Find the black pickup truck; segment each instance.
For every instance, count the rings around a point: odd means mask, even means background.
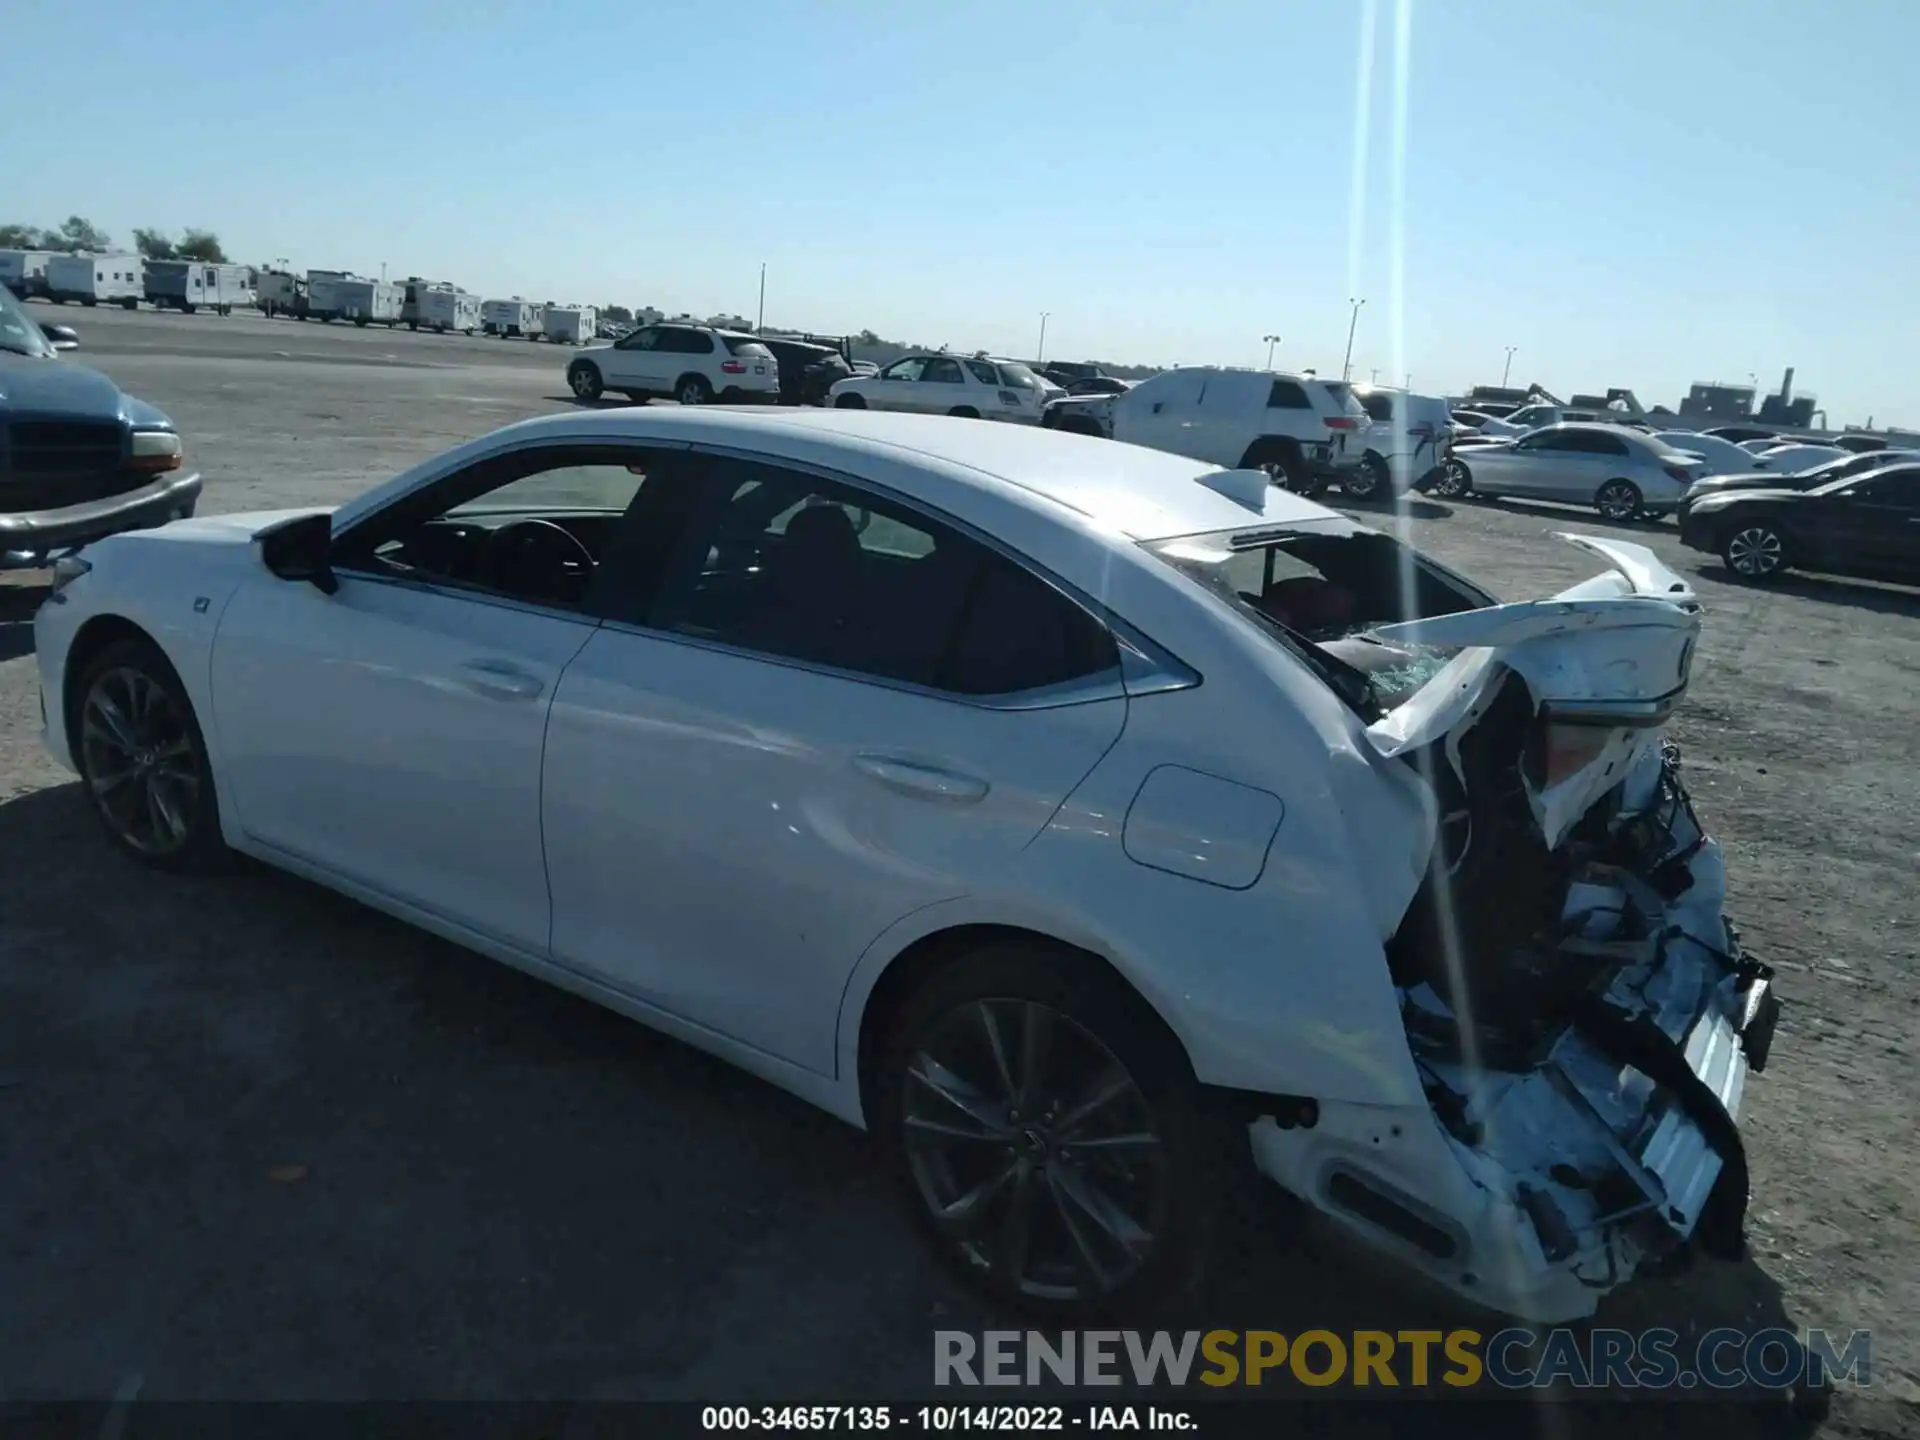
[[[182,441],[166,414],[121,391],[107,376],[59,357],[78,342],[69,328],[35,323],[11,293],[0,286],[0,569],[34,568],[110,534],[161,525],[193,514],[202,486],[198,475],[186,472]]]

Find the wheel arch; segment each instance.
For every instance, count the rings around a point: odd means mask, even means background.
[[[116,613],[104,613],[91,616],[76,632],[63,661],[60,702],[63,727],[71,746],[79,700],[78,682],[92,659],[113,644],[129,640],[141,641],[151,645],[163,656],[178,678],[178,668],[159,641],[152,633],[134,621]]]
[[[681,389],[690,381],[696,382],[709,395],[716,393],[713,385],[707,376],[696,370],[689,370],[680,374],[673,383],[672,393],[677,396]]]
[[[1299,438],[1283,434],[1264,434],[1255,438],[1248,446],[1243,454],[1240,468],[1258,468],[1263,456],[1281,456],[1304,462],[1305,453]]]
[[[890,1025],[916,990],[934,975],[988,945],[1023,944],[1051,951],[1068,965],[1080,967],[1129,998],[1191,1070],[1192,1057],[1188,1046],[1166,1017],[1112,958],[1084,942],[1068,939],[1025,921],[967,918],[948,914],[948,906],[933,907],[948,923],[932,920],[926,910],[899,922],[874,943],[851,976],[842,1002],[838,1046],[843,1084],[848,1084],[863,1124],[872,1129],[872,1093]]]

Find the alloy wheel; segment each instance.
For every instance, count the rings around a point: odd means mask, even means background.
[[[1134,1077],[1099,1039],[1067,1015],[1035,1000],[1006,998],[971,1001],[941,1016],[909,1059],[903,1096],[904,1146],[913,1181],[932,1221],[969,1262],[1011,1292],[1054,1302],[1091,1302],[1111,1295],[1136,1275],[1152,1256],[1167,1218],[1172,1178],[1152,1108]]]
[[[1436,494],[1445,497],[1457,497],[1463,495],[1468,487],[1468,473],[1462,463],[1450,458],[1443,467],[1441,475],[1433,482],[1433,489]]]
[[[1603,486],[1595,498],[1595,507],[1603,517],[1615,521],[1624,521],[1633,519],[1640,511],[1640,497],[1638,491],[1629,483],[1622,481],[1613,481]]]
[[[81,708],[80,737],[86,778],[98,808],[118,836],[135,850],[154,857],[176,854],[188,841],[199,813],[205,784],[186,718],[165,688],[141,668],[121,667],[101,672],[88,691]]]
[[[594,372],[585,365],[573,370],[571,377],[571,387],[576,396],[583,399],[591,399],[596,397],[598,391],[597,378]]]
[[[1726,560],[1738,574],[1751,577],[1766,576],[1779,569],[1784,559],[1784,550],[1780,535],[1765,527],[1751,527],[1735,533],[1727,543]]]
[[[704,399],[704,393],[702,387],[695,382],[689,381],[681,387],[677,398],[679,403],[683,405],[696,405],[702,403]]]

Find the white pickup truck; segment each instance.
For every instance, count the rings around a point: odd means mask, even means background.
[[[1237,368],[1195,367],[1172,370],[1143,380],[1122,394],[1063,398],[1046,407],[1042,426],[1093,435],[1179,454],[1234,469],[1266,469],[1293,490],[1312,495],[1358,470],[1364,453],[1359,441],[1371,421],[1347,384],[1309,376]]]

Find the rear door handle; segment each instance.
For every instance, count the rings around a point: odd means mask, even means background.
[[[990,789],[989,782],[981,778],[962,774],[931,765],[879,754],[859,754],[853,760],[857,769],[891,789],[917,797],[960,803],[974,803],[985,797]]]
[[[532,700],[544,692],[545,684],[540,678],[505,661],[473,661],[459,666],[462,683],[470,690],[493,699],[508,700]]]

